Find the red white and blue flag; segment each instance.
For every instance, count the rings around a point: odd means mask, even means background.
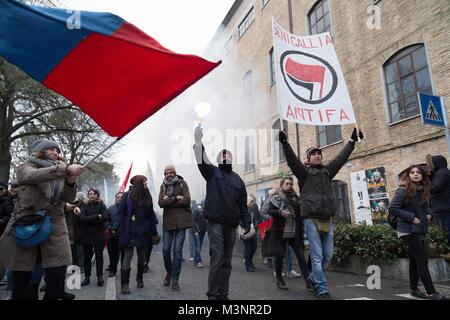
[[[155,40],[133,25],[118,16],[108,13],[76,11],[79,25],[73,24],[73,11],[63,9],[32,6],[13,0],[0,0],[0,56],[21,69],[36,80],[70,100],[91,117],[111,136],[122,137],[220,64],[210,62],[194,55],[177,54],[165,48]]]

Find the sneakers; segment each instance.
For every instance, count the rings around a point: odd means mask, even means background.
[[[433,295],[428,295],[427,300],[448,300],[450,299],[446,297],[436,292],[437,293],[431,294]]]
[[[292,270],[292,271],[288,273],[288,276],[291,278],[295,278],[302,277],[300,276],[302,275],[294,270]]]
[[[249,272],[255,272],[255,267],[251,266],[247,267],[246,266],[246,271]]]
[[[416,289],[411,291],[411,296],[421,299],[428,299],[428,295],[427,295],[418,289]]]
[[[171,283],[171,275],[168,273],[166,273],[166,276],[164,280],[163,285],[165,287],[169,287]]]
[[[193,256],[192,258],[191,256],[188,261],[191,262],[195,261],[194,260]]]
[[[287,276],[286,275],[285,273],[282,273],[282,276],[283,278]],[[276,271],[274,271],[273,274],[276,278]]]
[[[174,291],[179,291],[180,289],[178,282],[178,280],[173,280],[172,283],[171,289]]]
[[[283,290],[287,290],[289,289],[286,285],[286,284],[283,279],[278,279],[276,283],[276,285],[279,289]]]
[[[198,268],[203,268],[203,264],[200,262],[198,262],[197,265]]]
[[[329,293],[327,292],[323,292],[325,293],[322,293],[318,295],[317,296],[318,299],[321,300],[333,300]]]

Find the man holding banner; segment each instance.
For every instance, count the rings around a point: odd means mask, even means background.
[[[356,123],[355,117],[349,95],[329,32],[305,37],[296,36],[286,31],[273,20],[274,54],[280,119],[307,125],[339,125]],[[309,244],[309,248],[312,264],[312,271],[309,277],[316,295],[319,299],[331,299],[328,290],[327,282],[324,271],[333,256],[333,226],[331,219],[335,214],[334,196],[331,184],[332,180],[349,158],[355,147],[356,141],[361,141],[363,137],[362,132],[355,128],[349,141],[338,155],[327,165],[322,165],[322,153],[320,148],[312,147],[307,150],[307,165],[303,164],[296,155],[288,142],[282,126],[279,136],[279,140],[282,144],[288,165],[299,181],[300,191],[300,207]]]

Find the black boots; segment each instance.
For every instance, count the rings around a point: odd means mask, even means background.
[[[137,284],[137,288],[143,288],[144,286],[143,279],[143,275],[145,267],[145,265],[137,265],[137,274],[136,278]]]
[[[87,276],[86,274],[85,278],[81,284],[81,286],[86,286],[90,284],[90,276]]]
[[[98,280],[97,285],[99,286],[103,286],[105,282],[106,281],[104,281],[102,276],[98,276],[97,278]]]
[[[129,281],[131,268],[127,270],[121,270],[121,294],[124,295],[128,295],[130,294],[129,285]]]

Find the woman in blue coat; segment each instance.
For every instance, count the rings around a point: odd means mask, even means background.
[[[124,249],[124,257],[121,268],[121,290],[122,294],[130,294],[129,286],[129,282],[131,267],[131,262],[133,255],[134,248],[136,248],[138,258],[137,267],[137,275],[136,279],[138,288],[144,288],[143,276],[145,265],[145,255],[148,242],[150,238],[157,235],[157,231],[156,227],[157,219],[153,209],[152,197],[147,186],[147,178],[141,175],[137,175],[130,180],[131,186],[128,192],[124,192],[119,209],[120,220],[119,231],[119,246]]]
[[[411,295],[421,299],[438,300],[447,300],[447,298],[436,292],[431,277],[428,266],[428,258],[426,252],[425,239],[432,216],[429,205],[429,201],[431,196],[431,185],[428,177],[423,168],[417,165],[413,165],[407,169],[400,186],[396,191],[394,198],[390,201],[389,212],[390,215],[397,218],[397,229],[398,237],[407,243],[409,251],[409,272]],[[426,290],[426,294],[422,292],[418,289],[418,285],[419,277],[422,282]]]

